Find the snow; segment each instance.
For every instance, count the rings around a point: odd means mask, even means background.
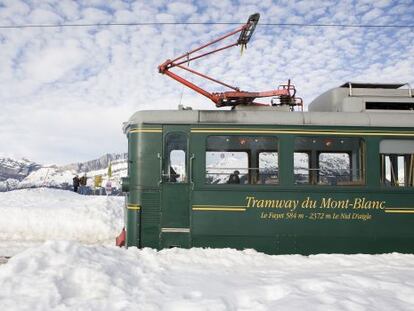
[[[76,242],[48,241],[39,247],[30,249],[13,257],[6,265],[0,266],[0,303],[5,310],[224,310],[414,310],[414,255],[390,254],[373,256],[361,255],[270,256],[250,250],[240,251],[229,249],[214,250],[210,249],[171,249],[158,252],[152,249],[138,250],[132,247],[127,250],[113,247],[83,245]]]
[[[22,180],[18,186],[18,188],[43,187],[58,187],[65,183],[71,186],[73,177],[77,174],[75,171],[70,171],[68,170],[64,171],[54,166],[48,167],[43,167],[31,173],[25,178]]]
[[[250,250],[239,251],[232,249],[169,249],[158,251],[153,249],[119,248],[113,246],[113,239],[123,226],[122,215],[123,197],[83,196],[68,191],[49,189],[33,189],[0,193],[0,257],[14,255],[6,264],[0,263],[0,310],[221,310],[400,310],[414,310],[414,254],[355,255],[323,254],[308,256],[294,255],[272,256]]]
[[[73,240],[85,243],[97,243],[112,242],[123,226],[123,197],[91,196],[83,196],[73,192],[55,189],[39,188],[35,189],[26,189],[0,193],[0,249],[10,249],[11,254],[17,253],[19,249],[24,248],[28,245],[35,245],[46,240]],[[0,255],[10,255],[1,252]]]

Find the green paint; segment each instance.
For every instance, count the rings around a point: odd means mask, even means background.
[[[163,128],[163,132],[136,132],[128,134],[129,160],[128,174],[129,186],[128,203],[141,205],[141,211],[126,210],[127,245],[132,246],[160,248],[177,246],[182,247],[230,247],[239,249],[252,248],[271,254],[353,253],[414,252],[414,188],[383,187],[380,183],[379,141],[390,138],[393,128],[333,127],[306,126],[306,132],[316,130],[319,134],[292,134],[290,130],[299,128],[287,126],[238,126],[237,129],[270,129],[281,130],[276,134],[224,134],[250,136],[277,136],[279,147],[279,185],[209,185],[205,183],[205,145],[208,135],[220,135],[220,131],[214,133],[191,131],[199,125],[157,125],[151,124],[150,128]],[[339,130],[356,133],[370,132],[367,136],[361,135],[365,145],[364,165],[365,171],[365,183],[361,185],[343,186],[311,185],[295,185],[293,175],[293,154],[295,137],[320,136],[326,131],[328,137],[333,137],[332,132]],[[160,157],[163,158],[163,141],[166,134],[174,131],[182,131],[188,135],[187,172],[188,179],[184,184],[161,182]],[[163,232],[162,228],[188,228],[190,232]],[[203,125],[202,128],[234,128],[236,127],[222,125]],[[398,133],[414,133],[412,128],[399,128]],[[193,210],[193,206],[209,206],[211,210]],[[192,153],[195,157],[192,161],[191,184],[189,164]],[[241,206],[240,211],[231,208]],[[388,131],[382,136],[380,131]]]

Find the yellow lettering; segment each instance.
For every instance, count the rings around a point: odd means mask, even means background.
[[[327,199],[326,198],[322,198],[322,199],[321,203],[320,208],[329,208],[331,202],[331,198]]]
[[[311,200],[310,197],[308,197],[302,202],[301,207],[304,208],[316,208],[316,202],[317,204],[316,200]]]
[[[246,205],[247,208],[261,208],[284,209],[288,209],[292,212],[298,210],[296,209],[300,207],[304,209],[316,209],[318,202],[317,200],[313,200],[309,197],[303,200],[284,200],[262,199],[258,199],[254,196],[250,195],[245,197]],[[385,209],[386,201],[367,200],[364,196],[360,198],[356,197],[351,204],[350,199],[342,200],[336,200],[332,198],[321,198],[319,206],[320,209],[347,209],[350,207],[355,210],[361,209],[370,210],[370,209],[381,210]]]
[[[253,196],[246,196],[247,204],[248,209],[250,207],[255,207],[253,206],[255,199],[255,197]]]
[[[256,206],[259,208],[263,208],[264,206],[264,200],[257,200],[257,202]]]
[[[373,219],[371,218],[373,217],[369,214],[361,214],[353,213],[352,215],[352,219],[360,220],[365,221]]]
[[[325,199],[327,198],[322,198],[321,204],[320,208],[335,209],[347,209],[349,204],[349,200],[335,200],[331,198]]]
[[[354,200],[353,209],[384,209],[385,207],[385,201],[374,201],[368,200],[364,197],[362,198],[355,198]]]

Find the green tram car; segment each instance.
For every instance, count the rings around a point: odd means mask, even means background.
[[[321,95],[312,102],[307,112],[293,112],[284,107],[240,106],[228,111],[179,109],[175,111],[137,111],[123,127],[128,139],[128,176],[123,181],[123,189],[127,192],[125,208],[126,247],[149,247],[158,249],[175,247],[250,248],[270,254],[359,253],[414,252],[414,100],[411,88],[401,88],[404,84],[363,84],[347,83]]]

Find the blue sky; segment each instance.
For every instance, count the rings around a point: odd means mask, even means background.
[[[226,25],[166,25],[162,26],[133,26],[0,29],[0,156],[25,157],[38,162],[61,164],[92,159],[104,153],[126,151],[126,139],[121,130],[122,124],[135,111],[141,109],[175,109],[179,103],[196,108],[215,109],[209,100],[183,87],[176,82],[157,73],[157,66],[168,58],[179,55],[237,26]],[[246,90],[253,91],[270,90],[290,78],[307,105],[319,94],[346,81],[383,82],[409,82],[414,86],[414,28],[324,28],[263,26],[259,24],[247,49],[243,54],[236,48],[191,64],[193,68]],[[262,0],[240,1],[98,1],[31,1],[12,0],[0,2],[0,25],[92,23],[177,22],[245,22],[250,14],[257,12],[261,14],[261,23],[299,23],[401,25],[413,24],[414,1],[280,1]],[[208,84],[202,85],[209,89],[219,90]]]

